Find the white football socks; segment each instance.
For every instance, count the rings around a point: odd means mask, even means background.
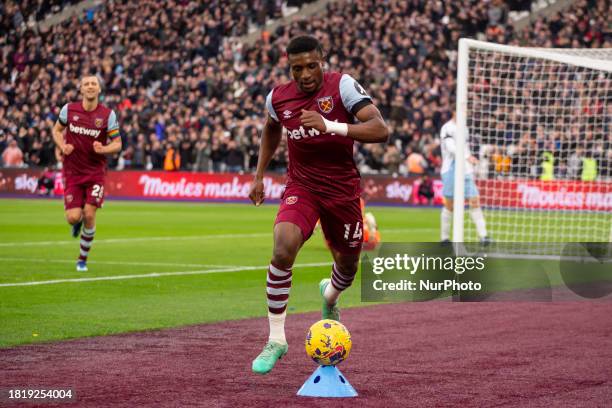
[[[479,206],[478,208],[470,208],[470,215],[476,227],[479,238],[485,238],[487,235],[486,224],[482,210]]]
[[[452,219],[452,212],[445,207],[442,208],[441,217],[441,239],[442,241],[446,240],[450,240],[451,225]]]
[[[286,311],[280,314],[268,312],[268,315],[270,331],[269,340],[281,344],[286,344],[287,342],[286,340],[284,326],[285,328]]]
[[[328,304],[328,305],[332,305],[336,304],[340,295],[341,291],[337,290],[333,285],[330,281],[325,290],[323,295]]]

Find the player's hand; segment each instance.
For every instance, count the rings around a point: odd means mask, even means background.
[[[264,202],[265,198],[265,188],[263,182],[264,181],[260,179],[256,179],[252,182],[249,197],[255,206],[259,206]]]
[[[93,144],[93,148],[96,153],[100,154],[104,154],[104,148],[102,144],[100,142],[96,141]]]
[[[61,152],[64,156],[70,155],[73,152],[74,148],[75,147],[71,144],[66,144],[62,147]]]
[[[314,111],[302,110],[302,113],[300,117],[301,124],[304,126],[313,128],[323,133],[326,132],[326,127],[322,116],[318,113]]]
[[[474,156],[470,156],[468,159],[469,163],[473,165],[475,165],[480,161]]]

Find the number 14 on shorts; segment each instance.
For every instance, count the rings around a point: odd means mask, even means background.
[[[362,222],[357,222],[355,225],[353,232],[352,239],[355,240],[362,240],[363,230],[361,223]],[[351,224],[344,224],[344,238],[345,240],[349,240],[351,232]]]

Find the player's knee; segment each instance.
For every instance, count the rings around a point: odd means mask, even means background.
[[[302,244],[302,234],[300,229],[295,225],[288,223],[280,223],[275,226],[274,239],[274,245],[272,261],[276,266],[287,269],[292,267],[298,252]]]
[[[294,248],[291,246],[284,243],[275,245],[273,253],[272,263],[282,268],[288,269],[292,267],[296,257],[298,248]]]
[[[73,225],[80,221],[82,216],[80,212],[72,211],[70,212],[68,212],[65,214],[66,220],[69,224]]]

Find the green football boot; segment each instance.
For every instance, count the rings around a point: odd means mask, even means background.
[[[288,344],[282,344],[272,341],[268,341],[263,350],[252,362],[252,371],[255,373],[264,375],[271,371],[275,364],[280,359],[287,353],[288,349]]]
[[[319,286],[320,294],[322,298],[322,319],[329,319],[337,321],[340,321],[340,313],[339,309],[336,304],[330,306],[327,302],[324,296],[324,293],[328,285],[331,284],[331,279],[327,278],[320,281]]]

